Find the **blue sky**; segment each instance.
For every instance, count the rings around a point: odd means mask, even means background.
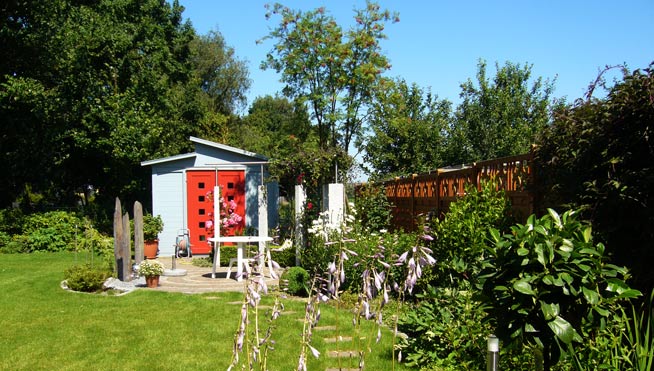
[[[532,74],[547,79],[556,79],[555,97],[567,97],[568,102],[583,96],[589,83],[595,79],[600,69],[607,65],[626,63],[630,69],[645,68],[654,60],[654,0],[624,1],[560,1],[488,1],[377,1],[383,8],[399,12],[400,22],[386,25],[388,39],[381,42],[382,49],[393,65],[387,76],[401,77],[455,103],[459,102],[460,84],[468,79],[475,81],[478,59],[487,60],[489,67],[488,76],[494,76],[494,64],[508,62],[533,65]],[[220,31],[229,46],[233,47],[238,58],[248,62],[252,86],[248,95],[248,106],[256,96],[273,95],[282,89],[275,71],[260,71],[259,65],[271,47],[272,41],[257,45],[255,41],[268,34],[280,18],[265,19],[264,5],[270,1],[248,0],[179,0],[186,9],[183,14],[201,35],[213,30]],[[365,0],[301,1],[279,1],[292,9],[309,10],[324,6],[340,25],[347,29],[353,20],[353,9],[365,7]]]

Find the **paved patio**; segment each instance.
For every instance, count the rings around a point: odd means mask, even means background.
[[[186,270],[187,274],[183,276],[161,276],[160,279],[159,287],[151,290],[167,291],[172,292],[179,292],[191,294],[211,292],[232,291],[242,291],[245,281],[239,282],[234,278],[236,269],[232,268],[231,278],[226,278],[227,270],[226,265],[216,269],[216,278],[211,278],[212,267],[198,267],[193,265],[190,258],[179,258],[176,262],[176,268]],[[271,278],[267,269],[264,269],[266,282],[269,287],[278,285],[278,279]],[[157,259],[164,264],[168,270],[172,268],[172,258],[168,257],[161,257]]]

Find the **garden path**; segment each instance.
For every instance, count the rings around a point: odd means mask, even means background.
[[[193,294],[211,292],[242,291],[244,286],[244,282],[238,282],[234,279],[235,269],[232,269],[232,275],[230,279],[226,278],[227,271],[227,267],[221,267],[216,269],[216,278],[211,278],[212,267],[200,267],[194,266],[189,258],[181,258],[176,260],[176,269],[185,269],[188,273],[184,276],[161,276],[159,286],[153,290]],[[266,283],[269,287],[278,285],[278,279],[271,278],[267,270],[265,270]],[[172,266],[172,258],[163,258],[158,258],[169,270]]]

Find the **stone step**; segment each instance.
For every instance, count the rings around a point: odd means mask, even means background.
[[[328,351],[327,355],[331,358],[350,358],[359,357],[359,352],[354,350],[335,350],[331,351]]]
[[[334,337],[335,338],[325,338],[324,341],[326,343],[346,342],[351,342],[353,338],[350,336],[339,336],[338,338]]]

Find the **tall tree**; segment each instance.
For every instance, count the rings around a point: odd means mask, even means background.
[[[345,32],[323,8],[307,12],[295,11],[278,3],[270,7],[266,17],[277,15],[281,17],[280,23],[264,39],[271,39],[276,42],[261,66],[264,70],[269,68],[281,73],[281,81],[286,84],[283,93],[290,98],[306,100],[313,119],[318,129],[320,147],[324,149],[339,147],[346,154],[354,139],[361,134],[364,109],[371,101],[373,91],[382,73],[390,68],[388,60],[381,52],[380,41],[385,38],[384,29],[386,22],[400,20],[387,10],[383,10],[375,3],[367,2],[366,8],[355,11],[355,25]]]
[[[176,154],[188,149],[188,135],[199,135],[200,126],[194,124],[206,117],[206,109],[197,103],[201,87],[193,72],[191,41],[197,37],[190,24],[182,22],[182,8],[176,0],[171,4],[162,0],[135,0],[79,2],[67,0],[53,0],[46,3],[14,1],[0,8],[0,36],[2,45],[11,45],[10,58],[3,58],[0,64],[0,115],[3,119],[0,140],[2,151],[0,165],[11,170],[0,182],[3,206],[14,200],[29,183],[36,192],[50,193],[50,201],[59,203],[90,185],[101,190],[100,195],[107,197],[145,198],[148,171],[141,168],[139,162],[149,158]]]
[[[380,178],[428,171],[444,165],[443,158],[446,140],[446,130],[451,119],[451,103],[446,100],[440,100],[429,91],[425,91],[415,84],[409,86],[402,78],[395,81],[387,81],[376,93],[375,99],[369,111],[369,125],[366,140],[361,143],[361,148],[365,151],[364,162],[372,167],[371,175],[375,178]]]
[[[617,263],[626,265],[632,270],[638,286],[646,292],[654,288],[654,275],[650,265],[654,258],[654,200],[651,193],[654,188],[654,126],[654,62],[647,68],[630,72],[624,67],[623,80],[610,87],[607,97],[602,99],[591,99],[593,84],[586,100],[577,100],[574,105],[557,110],[553,124],[546,129],[538,139],[536,154],[538,165],[538,194],[543,195],[540,207],[565,208],[578,208],[582,210],[583,217],[593,222],[593,231],[601,238]]]
[[[297,141],[308,144],[316,142],[315,132],[311,126],[306,106],[298,101],[292,102],[283,97],[268,96],[256,98],[237,130],[231,131],[231,142],[240,146],[245,149],[271,157],[283,158],[295,151],[295,144],[290,143]]]
[[[233,48],[227,45],[221,33],[217,31],[210,31],[207,35],[195,37],[192,44],[194,70],[201,83],[202,89],[210,100],[210,109],[215,112],[227,115],[234,113],[238,108],[246,105],[246,94],[251,84],[246,63],[237,57]]]
[[[532,79],[531,65],[522,66],[508,62],[503,66],[496,64],[497,73],[491,81],[487,76],[485,61],[479,60],[476,86],[471,79],[461,85],[461,102],[456,111],[456,120],[450,130],[450,143],[447,157],[449,163],[463,163],[513,155],[528,152],[537,135],[550,121],[551,95],[554,88],[553,83],[540,77]]]

